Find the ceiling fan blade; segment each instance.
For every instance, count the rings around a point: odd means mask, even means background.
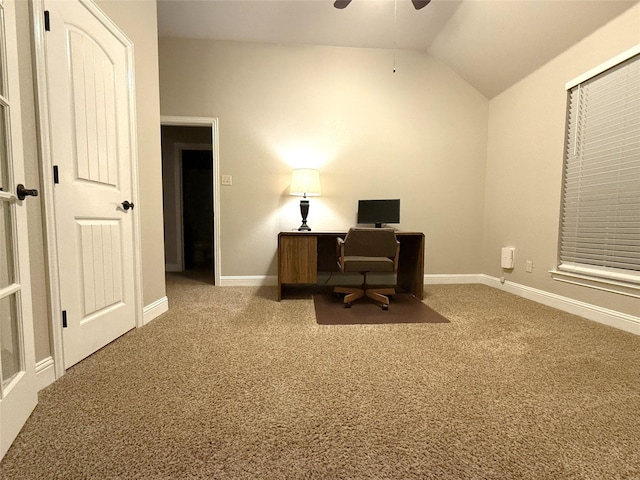
[[[339,9],[343,9],[347,7],[351,2],[353,0],[335,0],[334,5],[335,8]]]
[[[411,0],[415,9],[418,10],[422,9],[423,8],[430,3],[431,0]]]

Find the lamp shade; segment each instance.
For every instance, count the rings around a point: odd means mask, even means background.
[[[292,172],[290,188],[290,194],[298,196],[320,196],[321,194],[319,171],[314,169],[296,169]]]

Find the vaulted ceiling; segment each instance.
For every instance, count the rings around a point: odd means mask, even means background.
[[[488,98],[494,97],[635,4],[640,0],[434,0],[422,10],[414,10],[411,0],[353,0],[347,8],[340,10],[333,7],[333,0],[158,0],[158,27],[160,36],[273,43],[392,49],[407,49],[424,51],[444,62]]]

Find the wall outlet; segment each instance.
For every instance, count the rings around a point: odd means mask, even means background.
[[[526,272],[531,273],[532,273],[533,267],[533,263],[531,260],[527,260],[525,266]]]
[[[221,183],[222,185],[231,186],[232,184],[232,175],[221,175]]]

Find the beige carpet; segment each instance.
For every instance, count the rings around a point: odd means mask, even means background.
[[[68,371],[67,375],[41,393],[38,407],[0,466],[1,479],[553,479],[640,479],[640,338],[539,305],[481,285],[427,286],[425,301],[452,323],[326,326],[316,325],[312,298],[275,302],[275,288],[219,288],[171,275],[169,285],[170,312],[141,329],[133,331]]]

